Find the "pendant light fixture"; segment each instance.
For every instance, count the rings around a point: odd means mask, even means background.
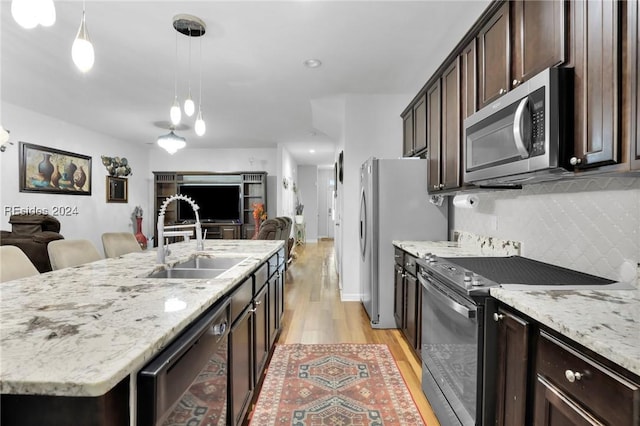
[[[195,123],[195,131],[198,136],[203,136],[206,131],[206,126],[204,121],[202,117],[202,105],[201,107],[202,101],[202,40],[200,39],[200,61],[199,84],[199,99],[198,114]]]
[[[14,19],[20,26],[26,29],[31,29],[39,25],[47,27],[52,26],[56,20],[56,15],[55,6],[53,0],[12,0],[11,7],[11,12]]]
[[[174,81],[174,101],[170,110],[171,125],[169,134],[158,137],[157,144],[164,149],[170,154],[173,154],[186,146],[186,138],[174,134],[175,127],[180,123],[181,117],[181,112],[180,105],[178,101],[177,90],[178,45],[178,33],[184,34],[190,38],[189,43],[189,74],[191,69],[191,37],[202,37],[206,30],[205,23],[200,19],[192,15],[180,14],[173,17],[173,26],[176,31]],[[184,106],[185,115],[191,117],[195,111],[195,106],[191,94],[191,87],[189,78],[189,91]],[[204,123],[200,109],[198,114],[198,118],[195,123],[195,130],[198,135],[204,134]],[[201,94],[202,66],[200,66],[200,106],[201,104]],[[202,60],[202,50],[200,41],[200,60]]]
[[[84,73],[88,72],[93,67],[95,58],[94,49],[89,37],[86,27],[85,16],[85,3],[83,0],[83,10],[81,23],[77,34],[72,46],[72,58],[74,63],[79,70]]]

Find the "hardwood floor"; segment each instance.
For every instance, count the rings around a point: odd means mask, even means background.
[[[282,331],[277,343],[286,344],[295,343],[384,343],[388,345],[419,409],[428,426],[440,426],[421,389],[421,365],[399,330],[379,330],[370,328],[368,317],[360,302],[342,302],[340,298],[337,275],[335,270],[333,240],[322,240],[317,243],[309,243],[295,249],[297,257],[292,263],[287,271],[285,293],[286,300]]]

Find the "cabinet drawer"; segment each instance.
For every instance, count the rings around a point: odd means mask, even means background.
[[[263,263],[254,273],[255,282],[254,289],[254,294],[258,293],[266,283],[268,279],[268,263]]]
[[[417,270],[417,264],[416,262],[417,258],[407,253],[406,253],[404,257],[404,267],[407,273],[412,274],[410,275],[416,276]]]
[[[230,306],[230,312],[231,324],[235,323],[234,322],[251,302],[253,298],[253,291],[252,278],[247,279],[241,284],[238,287],[232,294],[230,298],[231,299]]]
[[[396,264],[402,267],[404,267],[404,251],[396,247],[395,248],[394,255],[394,259]]]
[[[639,425],[640,393],[638,385],[628,380],[546,333],[541,331],[538,344],[537,359],[537,372],[538,376],[545,378],[581,406],[607,424],[616,425]],[[573,383],[568,377],[574,375]],[[576,373],[580,374],[579,380]]]

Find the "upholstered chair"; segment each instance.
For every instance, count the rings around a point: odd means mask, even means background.
[[[282,230],[282,225],[280,221],[272,218],[266,220],[260,225],[260,229],[258,235],[256,239],[261,240],[272,240],[276,239],[281,234]]]
[[[4,282],[40,274],[39,272],[23,251],[18,247],[10,245],[0,246],[0,282]]]
[[[10,245],[15,246],[22,250],[39,272],[46,272],[51,271],[51,267],[47,249],[47,245],[52,241],[64,238],[60,233],[60,222],[54,217],[50,215],[40,214],[15,214],[10,217],[9,222],[13,228],[11,232],[4,230],[0,231],[0,245]]]
[[[48,250],[52,269],[56,270],[80,265],[102,259],[94,245],[88,240],[58,240],[48,244]]]
[[[108,258],[116,257],[133,252],[138,252],[142,250],[133,233],[127,232],[111,232],[111,233],[102,233],[102,240],[105,256]]]

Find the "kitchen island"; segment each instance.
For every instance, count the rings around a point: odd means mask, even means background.
[[[41,395],[67,397],[100,397],[118,387],[123,387],[134,396],[135,380],[126,386],[128,380],[186,327],[244,280],[283,247],[283,241],[221,240],[206,240],[204,250],[197,253],[194,241],[169,245],[171,253],[165,260],[168,267],[197,256],[245,258],[241,262],[212,279],[178,279],[146,278],[149,274],[164,267],[156,264],[156,251],[143,251],[9,282],[2,283],[0,305],[0,390],[3,395]]]

